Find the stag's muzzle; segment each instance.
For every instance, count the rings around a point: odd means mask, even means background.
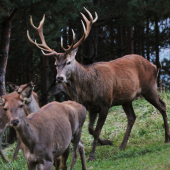
[[[63,77],[57,77],[56,80],[58,83],[62,83],[64,79]]]

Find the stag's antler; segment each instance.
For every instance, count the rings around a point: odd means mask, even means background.
[[[84,32],[84,33],[81,39],[75,44],[74,45],[75,39],[75,34],[73,30],[72,28],[73,37],[73,40],[71,46],[70,45],[68,49],[65,49],[63,46],[63,40],[61,37],[61,46],[66,53],[67,51],[67,53],[75,49],[83,43],[88,36],[90,32],[92,25],[92,24],[96,22],[98,18],[96,11],[95,13],[95,17],[94,21],[93,18],[90,12],[84,7],[84,8],[88,14],[90,18],[90,22],[82,12],[81,14],[83,17],[86,23],[87,29],[86,29],[84,24],[82,20],[81,20]],[[30,38],[29,32],[27,29],[27,35],[30,42],[34,44],[39,48],[40,48],[43,54],[47,56],[53,55],[57,55],[58,53],[47,46],[47,45],[44,38],[43,33],[43,26],[45,18],[45,14],[43,17],[43,18],[40,23],[38,28],[34,26],[31,15],[30,17],[30,21],[32,26],[37,30],[39,35],[42,42],[42,44],[37,44],[36,39],[35,42]],[[47,52],[49,53],[44,53],[44,51]]]
[[[72,28],[73,36],[73,40],[71,46],[70,45],[68,49],[65,49],[63,46],[63,40],[61,37],[61,46],[65,52],[69,52],[75,49],[83,43],[88,36],[90,32],[93,22],[94,23],[97,21],[98,17],[97,13],[95,11],[95,17],[94,21],[93,18],[90,12],[84,7],[84,8],[88,14],[90,18],[90,21],[88,20],[84,14],[80,12],[83,17],[83,19],[84,19],[86,23],[87,29],[86,29],[84,24],[82,20],[81,20],[84,32],[84,33],[81,39],[74,45],[75,39],[75,34]]]
[[[30,42],[34,44],[39,48],[40,48],[43,54],[47,56],[53,55],[55,54],[56,56],[57,52],[48,47],[45,41],[43,33],[43,26],[45,19],[45,13],[43,17],[43,18],[40,23],[38,27],[38,28],[34,26],[32,19],[32,16],[30,16],[30,20],[31,24],[33,27],[34,28],[37,30],[39,35],[42,42],[42,44],[37,44],[36,39],[35,42],[30,38],[29,32],[27,29],[27,35]],[[49,53],[44,53],[44,51],[48,52]]]

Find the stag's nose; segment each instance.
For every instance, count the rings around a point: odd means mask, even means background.
[[[17,126],[19,124],[19,120],[17,119],[15,119],[11,121],[11,123],[13,126]]]
[[[65,79],[62,77],[57,77],[56,80],[59,84],[60,83]]]

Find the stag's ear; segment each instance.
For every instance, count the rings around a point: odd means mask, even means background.
[[[7,83],[11,90],[16,91],[18,91],[19,87],[19,86],[13,83],[9,82],[7,82]]]
[[[73,50],[70,52],[71,60],[74,59],[75,59],[76,53],[77,55],[78,48],[77,46],[77,48]]]
[[[1,97],[0,98],[0,106],[3,106],[5,103],[5,99]]]
[[[33,78],[30,83],[31,83],[32,87],[36,86],[38,83],[38,77],[36,73]]]
[[[23,100],[27,100],[25,99],[28,98],[31,96],[33,88],[30,82],[26,87],[24,87],[20,94],[20,98]]]

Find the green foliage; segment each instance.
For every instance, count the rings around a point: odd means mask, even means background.
[[[113,142],[113,146],[97,146],[96,153],[96,160],[91,162],[87,162],[88,169],[97,170],[110,169],[108,170],[116,169],[138,170],[148,169],[150,170],[155,169],[157,170],[162,169],[170,169],[169,156],[170,144],[164,144],[164,133],[163,120],[161,115],[152,105],[148,103],[145,99],[141,98],[133,102],[134,110],[137,116],[137,118],[131,133],[127,146],[127,148],[123,150],[119,150],[119,147],[122,141],[125,131],[127,123],[127,119],[125,114],[121,106],[116,106],[111,108],[100,136],[102,138],[109,139]],[[26,161],[22,154],[21,149],[16,161],[5,164],[0,158],[0,169],[6,170],[13,169],[17,170],[22,169],[26,169]],[[89,122],[88,115],[83,128],[82,135],[81,139],[83,140],[85,146],[86,156],[86,160],[90,154],[92,147],[93,138],[88,132],[88,120]],[[166,104],[167,108],[167,114],[170,119],[170,92],[164,92],[160,94],[162,98]],[[11,146],[3,150],[8,159],[11,160],[12,154],[13,154],[16,143]],[[77,170],[81,169],[81,163],[79,155],[74,169]],[[68,162],[69,167],[71,163],[71,153]]]

